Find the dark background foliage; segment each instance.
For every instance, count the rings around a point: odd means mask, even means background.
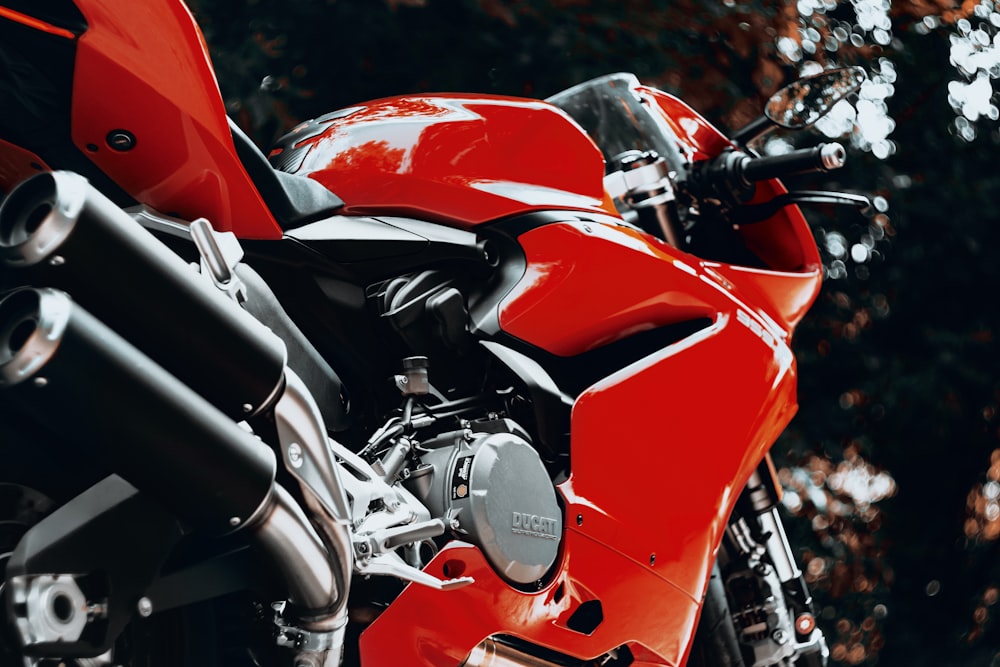
[[[768,95],[793,78],[807,61],[863,64],[877,72],[884,57],[893,65],[887,113],[895,121],[890,154],[881,160],[862,150],[828,185],[880,196],[877,216],[818,210],[808,212],[828,261],[828,277],[818,302],[797,333],[801,411],[778,448],[794,542],[802,547],[800,564],[815,588],[834,657],[841,664],[924,665],[1000,665],[1000,633],[994,618],[1000,590],[1000,443],[1000,386],[994,337],[997,330],[999,173],[996,122],[962,111],[948,84],[998,76],[1000,69],[960,67],[955,40],[974,40],[987,52],[1000,22],[991,0],[954,5],[946,0],[867,3],[755,0],[682,1],[548,0],[198,0],[192,4],[210,46],[229,113],[264,147],[301,120],[367,99],[428,91],[465,91],[543,97],[594,76],[624,69],[681,97],[723,128],[735,128],[754,117]],[[866,5],[889,17],[875,28],[860,17]],[[843,253],[860,243],[872,251],[856,262]]]

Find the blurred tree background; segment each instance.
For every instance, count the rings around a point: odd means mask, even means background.
[[[1000,362],[993,343],[1000,313],[995,303],[1000,277],[994,242],[1000,240],[999,112],[993,101],[993,82],[1000,74],[1000,11],[991,0],[703,0],[204,0],[190,1],[210,46],[228,111],[264,148],[299,121],[370,98],[430,91],[459,91],[542,97],[601,74],[625,70],[680,97],[724,128],[733,129],[752,119],[772,92],[798,75],[836,64],[863,64],[871,75],[854,110],[841,109],[818,130],[854,146],[852,162],[828,184],[813,176],[801,183],[865,193],[875,197],[876,209],[867,217],[840,210],[807,210],[825,259],[824,290],[794,341],[800,362],[800,413],[778,447],[788,511],[800,518],[790,522],[793,543],[802,547],[800,564],[814,587],[836,664],[1000,665]],[[815,135],[772,137],[765,149],[772,152],[819,140]]]

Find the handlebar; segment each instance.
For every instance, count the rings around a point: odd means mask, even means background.
[[[795,150],[785,154],[773,156],[756,158],[747,157],[742,163],[742,175],[745,180],[753,182],[794,174],[819,171],[824,172],[843,167],[846,161],[846,151],[840,143],[823,143],[813,148]]]
[[[753,198],[755,182],[801,173],[830,171],[844,166],[846,159],[846,151],[840,143],[824,143],[812,148],[794,150],[783,155],[755,157],[739,150],[728,150],[711,160],[693,165],[688,184],[693,196],[714,198],[731,206],[743,205]]]

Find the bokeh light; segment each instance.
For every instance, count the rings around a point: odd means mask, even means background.
[[[846,449],[842,460],[837,463],[822,454],[810,454],[796,464],[781,468],[779,476],[785,491],[782,504],[794,515],[808,519],[825,553],[807,551],[802,554],[801,565],[806,580],[812,590],[825,592],[829,599],[836,601],[850,595],[861,594],[865,600],[862,606],[849,608],[829,606],[823,609],[824,626],[835,629],[829,637],[831,656],[836,661],[851,665],[874,662],[885,642],[881,625],[891,612],[883,600],[894,577],[892,570],[883,566],[880,542],[874,535],[881,529],[882,519],[878,504],[896,494],[896,482],[888,471],[877,468],[862,456],[860,444],[851,443]],[[859,391],[851,391],[841,397],[841,407],[848,410],[866,399]]]

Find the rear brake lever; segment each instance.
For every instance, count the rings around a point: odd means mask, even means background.
[[[744,205],[733,211],[733,223],[739,225],[745,225],[757,223],[770,218],[786,205],[806,203],[857,206],[862,214],[871,207],[871,201],[865,196],[829,191],[812,191],[804,190],[785,193],[776,196],[769,201],[761,204]]]

